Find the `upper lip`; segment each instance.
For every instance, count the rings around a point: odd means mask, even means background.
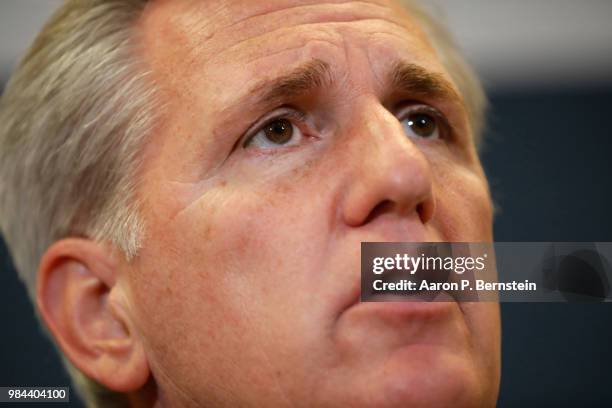
[[[361,242],[435,242],[442,241],[442,237],[433,229],[427,229],[418,217],[414,216],[412,217],[404,218],[398,223],[396,219],[379,220],[375,223],[373,222],[367,227],[362,235],[353,237],[354,243]],[[359,263],[356,267],[357,273],[353,269],[347,278],[351,280],[351,284],[349,289],[346,293],[346,297],[343,297],[339,309],[338,319],[348,310],[361,302],[361,267]],[[461,303],[453,295],[452,299],[461,307]]]
[[[342,305],[339,315],[337,317],[338,320],[343,314],[361,303],[361,280],[355,280],[350,289],[350,296],[347,297],[347,301]],[[457,297],[455,293],[449,292],[443,292],[451,296],[447,299],[441,301],[447,302],[451,302],[456,303],[462,313],[464,313],[462,305],[463,301],[460,301]],[[408,300],[402,300],[399,296],[397,300],[391,300],[387,302],[408,302]],[[432,300],[430,301],[425,300],[417,303],[423,303],[438,302],[441,300]],[[415,306],[415,309],[420,308],[417,306]],[[421,310],[424,310],[424,308],[420,307]],[[415,303],[413,299],[413,301],[409,303]],[[382,303],[380,302],[374,302],[377,303]]]

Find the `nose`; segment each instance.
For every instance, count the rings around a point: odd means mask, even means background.
[[[403,217],[417,214],[423,224],[428,223],[434,215],[435,205],[433,194],[433,183],[430,165],[426,157],[413,140],[407,136],[401,124],[394,115],[378,103],[371,103],[359,113],[360,118],[347,132],[350,159],[349,180],[346,186],[341,206],[344,221],[348,226],[357,227],[375,220],[379,214],[391,212]]]

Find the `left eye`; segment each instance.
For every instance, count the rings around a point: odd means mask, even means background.
[[[430,112],[431,109],[424,107],[420,108],[416,107],[409,110],[401,115],[400,120],[408,137],[427,139],[438,139],[442,137],[439,120],[435,112]]]
[[[243,148],[254,147],[264,149],[269,149],[294,145],[300,142],[303,136],[298,127],[293,124],[291,120],[284,118],[279,118],[271,121],[266,124],[244,143]]]

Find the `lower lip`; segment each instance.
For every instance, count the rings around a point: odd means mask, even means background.
[[[388,298],[375,301],[359,302],[348,309],[360,310],[364,312],[369,312],[384,316],[412,318],[419,317],[425,317],[429,318],[440,317],[452,312],[453,310],[457,310],[458,306],[457,302],[451,298],[447,299],[439,299],[437,298],[433,301],[426,301],[414,299],[408,300],[404,298],[396,300],[392,298]]]

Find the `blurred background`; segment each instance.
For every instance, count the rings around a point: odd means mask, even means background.
[[[494,225],[497,241],[612,241],[612,0],[428,0],[429,7],[446,22],[485,83],[490,99],[489,123],[482,157],[499,211]],[[498,407],[612,407],[612,304],[502,304],[503,342],[502,381]],[[0,243],[0,317],[3,327],[0,343],[0,386],[67,386],[69,381],[52,346],[39,328],[25,292],[13,270],[5,247]],[[14,65],[59,1],[55,0],[0,0],[0,91],[8,78]]]

